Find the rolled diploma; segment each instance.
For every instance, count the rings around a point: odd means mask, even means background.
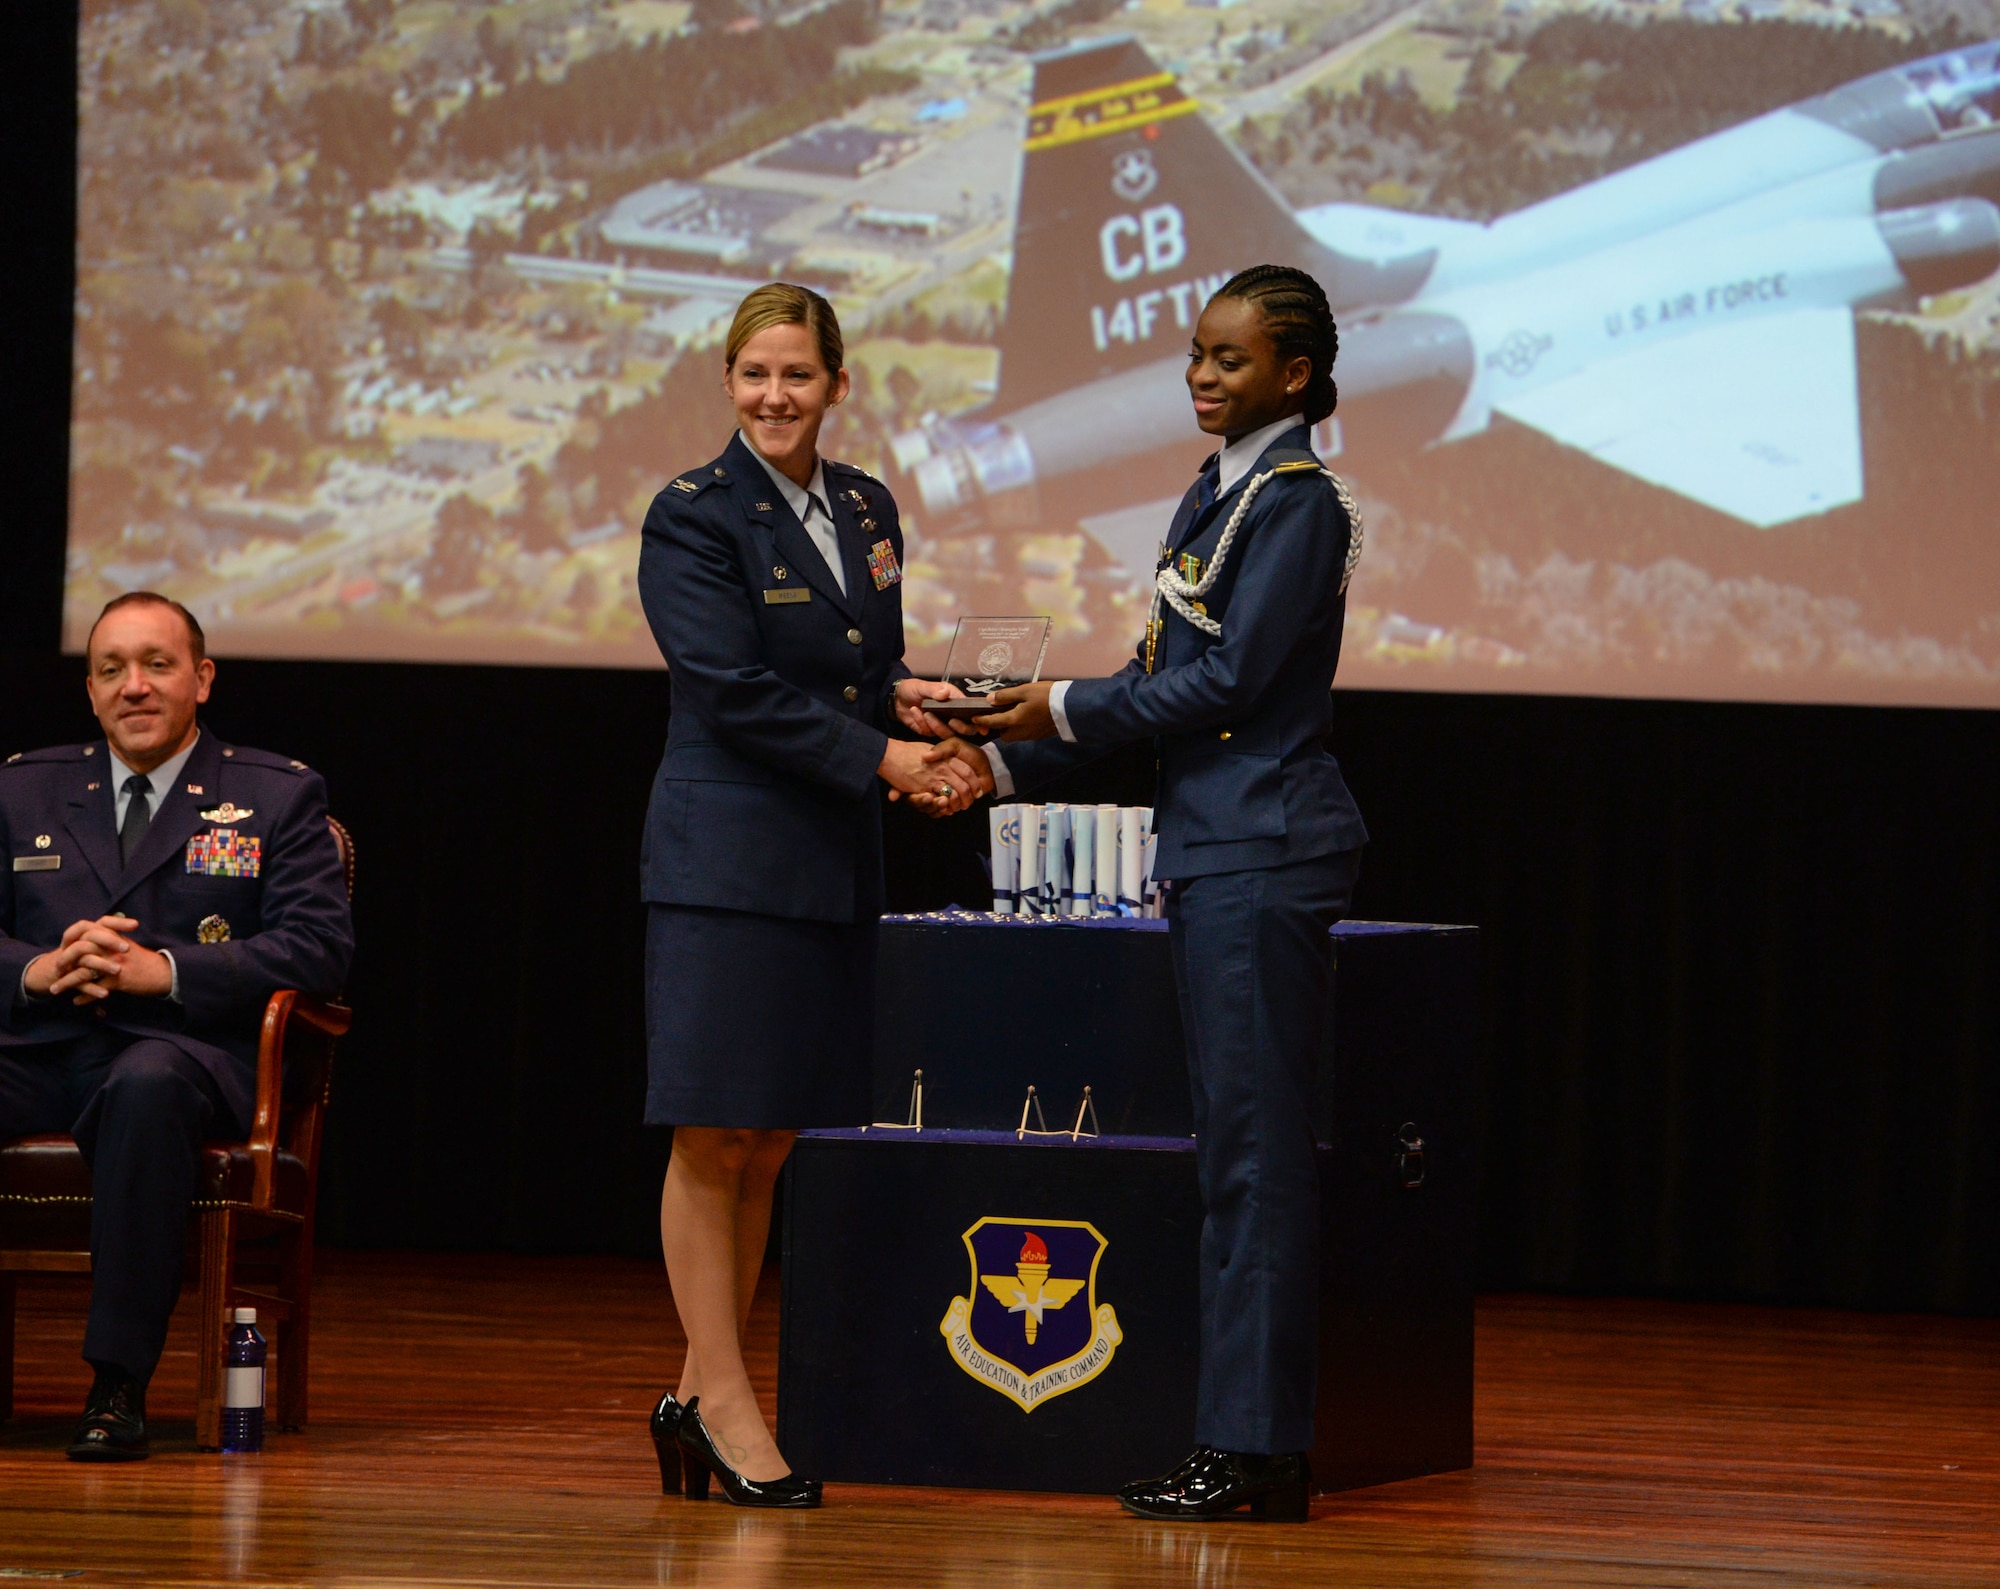
[[[1154,917],[1160,915],[1161,894],[1154,877],[1154,870],[1158,845],[1157,835],[1152,831],[1153,808],[1140,808],[1143,861],[1143,873],[1142,884],[1145,916]]]
[[[1041,805],[1025,804],[1020,807],[1020,832],[1018,886],[1019,913],[1028,916],[1040,915],[1042,862],[1046,841],[1046,809]]]
[[[1019,855],[1020,807],[1013,803],[993,806],[989,813],[992,879],[994,896],[993,910],[997,914],[1015,914]]]
[[[1116,914],[1117,886],[1118,807],[1102,803],[1096,809],[1094,848],[1094,869],[1093,916],[1109,916]]]
[[[1062,803],[1050,803],[1044,808],[1046,841],[1041,891],[1044,915],[1061,916],[1068,914],[1071,891],[1068,848],[1071,807]]]
[[[1123,915],[1138,915],[1143,901],[1143,838],[1140,823],[1141,808],[1131,807],[1118,809],[1119,834],[1118,873],[1118,914]]]
[[[1096,829],[1096,812],[1094,807],[1079,806],[1072,809],[1071,842],[1073,877],[1070,898],[1070,914],[1075,917],[1092,916],[1095,885],[1094,861]]]

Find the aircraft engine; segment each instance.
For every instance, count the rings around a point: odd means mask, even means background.
[[[892,448],[897,468],[914,486],[927,514],[950,516],[985,510],[982,505],[1047,481],[1080,475],[1182,443],[1201,443],[1184,385],[1185,356],[1177,355],[1071,389],[1015,411],[1000,422],[970,424],[942,419],[894,438]]]
[[[1475,375],[1476,355],[1469,328],[1453,315],[1422,311],[1398,311],[1341,327],[1341,349],[1334,365],[1344,450],[1407,452],[1442,437],[1462,405]]]
[[[1924,297],[1981,281],[2000,267],[2000,209],[1986,199],[1962,198],[1947,202],[1888,212],[1876,220],[1883,240],[1912,291]]]
[[[1873,197],[1877,211],[1901,210],[1953,198],[1976,197],[2000,202],[2000,127],[1979,134],[1961,135],[1946,142],[1893,155],[1882,163],[1874,178]]]
[[[1070,478],[1184,443],[1211,450],[1218,443],[1202,437],[1194,424],[1185,386],[1185,357],[1179,355],[1067,391],[1016,411],[999,423],[968,424],[942,419],[893,439],[896,468],[913,485],[927,515],[951,516],[984,510],[983,504],[1041,483]],[[1334,373],[1342,404],[1339,415],[1348,447],[1408,449],[1442,436],[1469,389],[1475,363],[1472,343],[1466,327],[1449,315],[1399,311],[1343,326]]]
[[[894,438],[891,448],[900,472],[914,483],[926,513],[949,514],[969,507],[979,499],[1030,486],[1035,478],[1034,460],[1021,436],[1000,424],[958,425],[942,420]]]

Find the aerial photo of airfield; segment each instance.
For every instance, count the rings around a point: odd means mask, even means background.
[[[1057,336],[1075,320],[1077,392],[1119,366],[1126,265],[1176,263],[1266,209],[1334,251],[1410,216],[1424,268],[1344,304],[1341,423],[1321,438],[1361,505],[1367,542],[1349,597],[1341,684],[1367,687],[2000,705],[2000,164],[1964,156],[2000,116],[1992,0],[85,0],[67,639],[75,647],[110,594],[151,588],[188,602],[221,654],[657,666],[635,588],[640,523],[653,494],[722,448],[721,336],[747,287],[774,276],[814,284],[837,304],[855,393],[821,447],[890,481],[903,508],[911,663],[936,669],[957,617],[970,613],[1050,613],[1050,676],[1110,670],[1130,656],[1146,612],[1155,543],[1207,450],[1192,423],[1144,452],[1105,440],[1101,462],[1044,462],[1029,489],[1002,490],[978,471],[1018,410],[1002,355],[1034,318]],[[1688,228],[1646,255],[1647,219],[1609,240],[1588,216],[1522,265],[1489,224],[1846,86],[1908,69],[1938,108],[1916,156],[1952,140],[1949,185],[1906,188],[1914,146],[1810,112],[1873,164],[1851,181],[1868,214],[1809,217],[1797,259],[1681,201]],[[1083,256],[1103,248],[1103,299],[1010,304],[1010,279],[1038,224],[1057,237],[1064,216],[1022,216],[1035,56],[1128,33],[1202,127],[1262,177],[1173,188],[1179,126],[1108,166],[1083,227]],[[1634,365],[1542,328],[1608,281],[1633,309],[1576,311],[1594,336],[1745,296],[1739,325],[1702,327]],[[1175,255],[1125,254],[1098,209],[1173,194]],[[1415,389],[1384,349],[1421,312],[1436,423],[1369,427]],[[1813,240],[1863,236],[1868,257],[1830,275]],[[1185,341],[1169,317],[1145,357],[1172,360]],[[1805,201],[1738,192],[1749,216]],[[968,461],[958,495],[934,489],[943,464]]]

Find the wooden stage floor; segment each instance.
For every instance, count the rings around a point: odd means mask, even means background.
[[[248,1459],[194,1453],[188,1299],[152,1396],[156,1457],[128,1468],[70,1465],[61,1452],[89,1375],[77,1359],[83,1289],[24,1289],[17,1419],[0,1430],[0,1578],[77,1573],[73,1583],[411,1585],[946,1585],[968,1589],[1131,1585],[1571,1586],[2000,1585],[2000,1322],[1527,1297],[1482,1302],[1478,1338],[1478,1465],[1475,1470],[1319,1500],[1309,1526],[1153,1525],[1092,1498],[834,1487],[822,1512],[773,1516],[661,1497],[644,1426],[652,1398],[679,1356],[664,1277],[633,1261],[325,1254],[321,1279],[313,1426]],[[772,1381],[776,1319],[768,1277],[756,1320],[758,1372]]]

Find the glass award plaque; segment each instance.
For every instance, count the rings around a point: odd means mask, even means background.
[[[1045,616],[961,617],[945,661],[943,680],[964,692],[965,699],[924,702],[924,710],[940,716],[976,715],[996,710],[989,697],[998,689],[1037,682],[1052,629],[1052,618]]]

